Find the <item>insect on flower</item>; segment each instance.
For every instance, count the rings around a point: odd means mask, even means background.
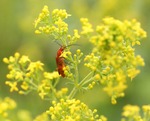
[[[66,67],[65,63],[65,59],[62,55],[65,49],[70,46],[74,45],[78,45],[76,44],[69,44],[71,45],[63,46],[61,44],[61,46],[58,50],[57,52],[56,59],[57,70],[60,76],[61,75],[63,77],[65,77],[64,70],[63,71],[64,67]],[[58,44],[60,45],[59,42]]]
[[[63,52],[66,47],[67,46],[62,46],[58,49],[56,57],[57,70],[59,74],[63,77],[65,77],[64,70],[63,69],[65,66],[64,57],[61,56]]]

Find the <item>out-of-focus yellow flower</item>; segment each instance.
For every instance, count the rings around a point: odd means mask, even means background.
[[[19,62],[20,64],[24,64],[31,61],[30,60],[28,57],[28,56],[23,55],[20,59]]]
[[[7,64],[9,63],[9,59],[7,58],[3,58],[3,62]]]
[[[143,120],[146,121],[150,120],[150,104],[148,105],[144,105],[142,106],[143,112],[144,113]]]
[[[49,119],[48,114],[46,114],[45,112],[41,114],[36,117],[33,121],[49,121]]]
[[[128,76],[129,78],[130,76],[131,80],[138,74],[140,73],[140,70],[133,68],[127,70]]]
[[[122,114],[123,116],[128,117],[135,116],[139,115],[140,108],[137,106],[130,105],[126,105],[126,107],[125,105],[123,109],[124,111]]]
[[[24,90],[28,90],[29,87],[28,83],[24,81],[21,85],[21,88]]]
[[[139,106],[133,105],[127,105],[123,107],[123,111],[122,115],[123,117],[121,121],[132,121],[130,120],[135,121],[149,121],[150,119],[150,105],[144,105],[142,106],[143,112],[139,112],[141,111]]]
[[[81,34],[82,34],[87,36],[94,31],[92,27],[92,24],[90,24],[87,18],[81,18],[80,20],[82,24],[82,29]]]
[[[18,119],[18,120],[23,121],[33,121],[31,117],[31,113],[29,111],[25,110],[19,110],[16,115],[17,115]]]
[[[16,108],[16,102],[10,98],[9,97],[5,97],[2,101],[2,99],[0,99],[0,116],[5,117],[9,116],[8,115],[8,111],[13,109]]]

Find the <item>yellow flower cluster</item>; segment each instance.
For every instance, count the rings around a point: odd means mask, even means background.
[[[59,80],[60,74],[59,76],[58,72],[55,71],[51,73],[47,72],[44,72],[44,78],[38,86],[38,88],[39,96],[43,99],[46,97],[44,96],[52,97],[52,95],[54,95],[54,99],[56,98],[60,99],[58,98],[65,98],[68,91],[68,88],[61,88],[60,90],[56,90],[56,87],[55,87],[57,84]]]
[[[5,118],[6,117],[8,116],[8,111],[14,109],[16,106],[16,102],[10,98],[9,97],[5,97],[2,101],[2,99],[0,99],[0,118],[1,116]]]
[[[80,21],[82,25],[82,29],[81,34],[84,35],[88,36],[88,35],[94,31],[92,27],[92,24],[90,24],[87,18],[81,18]]]
[[[10,86],[10,90],[11,92],[15,91],[19,91],[20,94],[21,92],[21,94],[26,92],[30,90],[31,89],[35,89],[36,87],[36,86],[33,82],[33,80],[38,73],[43,71],[43,63],[39,62],[41,61],[34,62],[30,62],[32,61],[28,58],[29,57],[24,55],[22,56],[21,57],[19,53],[15,53],[14,56],[10,56],[9,58],[4,58],[3,61],[8,64],[9,73],[8,73],[6,77],[8,77],[6,78],[13,81],[6,81],[6,84]],[[19,84],[20,86],[21,89],[19,89]],[[20,84],[21,82],[21,86]]]
[[[96,109],[93,111],[88,108],[87,105],[86,105],[78,100],[73,99],[71,100],[67,100],[61,99],[60,102],[56,103],[55,101],[51,102],[53,103],[53,107],[52,105],[47,112],[51,117],[51,121],[57,121],[55,120],[64,121],[107,121],[107,119],[102,115],[103,116],[99,116],[97,113],[96,115],[97,110]]]
[[[74,35],[73,36],[69,35],[67,35],[67,38],[69,42],[68,44],[70,45],[76,43],[76,42],[80,37],[80,36],[77,29],[74,29]]]
[[[22,57],[19,53],[15,53],[14,56],[10,56],[9,58],[4,58],[3,60],[8,66],[9,72],[6,77],[10,80],[5,82],[5,84],[9,86],[10,86],[10,92],[17,91],[20,93],[18,94],[26,94],[33,90],[37,91],[39,95],[42,99],[46,98],[46,96],[50,98],[53,97],[57,98],[61,98],[66,95],[66,94],[68,90],[63,88],[59,90],[56,90],[55,86],[56,87],[59,80],[60,75],[56,71],[49,73],[51,72],[45,72],[43,68],[43,66],[44,64],[39,61],[35,62],[32,62],[28,57],[28,56],[23,55]],[[54,95],[56,96],[53,96]]]
[[[48,6],[44,6],[44,8],[43,8],[41,13],[40,13],[38,17],[35,21],[34,24],[36,29],[36,27],[37,27],[39,23],[43,21],[48,22],[47,20],[49,17],[49,13],[50,15],[48,8]]]
[[[138,106],[134,105],[128,105],[124,106],[122,115],[124,118],[123,117],[121,121],[132,121],[130,120],[135,121],[149,121],[150,119],[150,105],[143,105],[142,108],[142,113],[140,112],[140,108]]]
[[[35,31],[36,34],[40,34],[43,33],[48,34],[54,36],[55,39],[59,39],[60,36],[65,35],[68,31],[68,25],[65,21],[64,23],[64,19],[69,18],[67,17],[71,15],[67,14],[66,10],[60,9],[54,9],[50,15],[50,13],[48,9],[48,6],[44,6],[43,10],[42,11],[39,15],[37,19],[36,19],[34,24],[35,26],[35,28],[37,28]]]
[[[52,12],[52,16],[54,23],[56,20],[57,22],[59,18],[63,20],[68,18],[68,16],[72,16],[71,15],[67,13],[65,9],[59,9],[61,10],[57,9],[54,9]]]
[[[44,98],[44,97],[50,93],[50,88],[51,90],[50,83],[50,82],[46,80],[42,80],[40,85],[38,85],[38,89],[37,90],[39,94],[39,95],[43,100]]]
[[[74,76],[77,76],[78,74],[78,66],[81,61],[81,59],[83,55],[83,54],[80,49],[77,49],[75,54],[73,54],[68,50],[67,52],[67,50],[63,52],[62,57],[64,57],[66,61],[70,62],[71,64],[69,66],[67,65],[63,68],[64,72],[64,73],[68,79],[70,79],[72,82],[74,80]]]
[[[116,102],[116,98],[124,96],[124,90],[127,88],[126,83],[126,78],[128,77],[132,79],[138,74],[141,72],[136,68],[139,66],[144,66],[144,62],[143,58],[139,55],[135,55],[135,50],[133,47],[135,44],[140,45],[140,40],[145,37],[146,37],[146,32],[141,28],[139,23],[135,20],[127,21],[128,20],[123,21],[123,22],[110,17],[108,18],[104,18],[103,20],[103,24],[100,25],[96,27],[96,35],[91,36],[90,41],[94,46],[94,47],[91,54],[87,55],[84,60],[86,61],[85,66],[91,69],[94,73],[95,74],[99,74],[100,78],[99,80],[100,82],[104,87],[104,91],[105,91],[111,96],[112,102],[114,105]]]
[[[67,44],[70,45],[75,43],[80,37],[80,36],[77,29],[74,29],[73,35],[68,34],[68,25],[64,20],[68,18],[70,15],[71,17],[71,15],[67,13],[65,9],[55,9],[50,13],[48,9],[48,6],[44,6],[43,10],[42,11],[39,15],[37,19],[36,19],[34,23],[35,27],[36,28],[35,33],[38,34],[44,33],[50,35],[54,38],[54,41],[58,40],[59,41],[64,45],[67,46]]]

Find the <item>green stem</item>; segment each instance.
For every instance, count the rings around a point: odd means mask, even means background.
[[[88,82],[90,82],[88,81],[92,79],[89,79],[86,81],[87,78],[89,78],[89,76],[94,72],[91,72],[83,79],[82,80],[79,84],[79,88],[80,87],[87,83]]]
[[[90,77],[93,72],[91,72],[83,79],[82,80],[78,85],[73,88],[68,97],[70,99],[72,99],[79,89],[85,84],[86,84],[91,81],[91,78],[86,81],[87,78],[89,78],[89,75]]]
[[[75,63],[75,77],[76,77],[75,81],[75,85],[78,86],[79,80],[79,75],[78,71],[79,73],[77,63]]]
[[[31,80],[27,81],[27,82],[32,85],[35,89],[38,89],[38,86]]]
[[[50,87],[52,92],[55,96],[56,99],[58,99],[57,92],[54,86],[50,83]]]
[[[77,86],[76,88],[75,86],[72,91],[70,93],[68,97],[68,99],[72,99],[78,90]]]
[[[94,77],[91,77],[91,78],[83,82],[82,85],[79,86],[81,87],[93,80]]]

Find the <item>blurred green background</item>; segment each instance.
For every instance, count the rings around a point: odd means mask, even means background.
[[[136,18],[141,24],[143,29],[147,31],[148,37],[144,40],[142,40],[141,46],[138,46],[136,52],[141,55],[145,59],[146,66],[141,68],[141,72],[132,82],[128,81],[129,85],[126,91],[126,97],[119,99],[117,105],[112,105],[110,102],[110,98],[102,90],[97,87],[91,91],[77,95],[77,97],[88,105],[92,109],[96,108],[100,114],[104,114],[108,119],[110,121],[119,121],[121,117],[122,107],[127,104],[132,104],[140,106],[144,104],[150,104],[150,59],[149,55],[150,51],[150,41],[147,41],[150,39],[149,35],[150,31],[150,0],[23,0],[1,0],[0,3],[0,60],[0,97],[4,97],[8,96],[14,99],[18,103],[18,107],[15,111],[22,109],[31,111],[31,116],[34,117],[49,108],[49,101],[42,101],[37,95],[33,93],[26,96],[22,96],[15,93],[9,93],[9,87],[5,86],[4,81],[5,83],[6,78],[5,76],[8,71],[6,65],[2,61],[3,58],[14,54],[16,51],[29,56],[33,61],[41,60],[45,65],[46,71],[52,71],[56,69],[55,62],[55,58],[56,52],[59,46],[55,43],[50,41],[52,40],[46,36],[42,35],[35,35],[33,23],[35,19],[41,11],[44,5],[48,5],[50,10],[50,11],[56,8],[66,9],[68,13],[72,15],[67,21],[70,29],[75,28],[80,28],[79,18],[83,17],[87,17],[92,24],[95,25],[99,24],[104,17],[109,16],[122,20]],[[82,40],[81,45],[81,49],[83,48],[84,53],[88,53],[87,42]]]

